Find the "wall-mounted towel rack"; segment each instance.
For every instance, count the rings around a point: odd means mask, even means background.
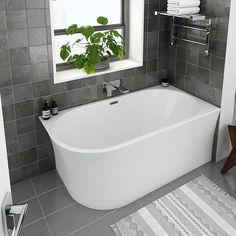
[[[155,11],[155,15],[161,15],[171,17],[172,21],[171,28],[171,40],[170,38],[171,45],[176,45],[177,41],[182,41],[206,47],[205,48],[205,53],[208,57],[210,52],[211,46],[210,44],[211,40],[212,26],[212,22],[213,16],[209,16],[200,14],[190,15],[177,15],[169,14],[166,12],[159,12]],[[178,31],[181,28],[188,30],[201,32],[202,36],[201,35],[201,40],[191,39],[187,37],[181,37],[177,35]],[[176,23],[176,18],[180,18],[189,20],[190,22],[201,21],[206,21],[206,25],[193,25],[195,24],[187,25],[183,25],[179,23]]]

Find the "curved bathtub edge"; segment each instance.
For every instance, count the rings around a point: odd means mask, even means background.
[[[48,131],[48,127],[45,124],[44,120],[40,116],[39,118],[47,132],[48,132],[49,137],[58,145],[63,147],[64,148],[73,152],[88,153],[93,153],[91,154],[100,153],[111,152],[124,147],[128,146],[146,139],[158,134],[159,134],[182,125],[192,121],[196,119],[204,117],[210,115],[214,113],[218,113],[220,114],[221,109],[216,107],[216,110],[205,113],[201,115],[197,115],[185,120],[181,121],[177,123],[151,132],[144,135],[125,142],[120,144],[109,147],[98,149],[82,149],[70,146],[66,144],[61,141]]]

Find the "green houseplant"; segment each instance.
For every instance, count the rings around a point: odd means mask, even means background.
[[[123,37],[118,31],[114,30],[98,31],[96,32],[94,26],[86,26],[78,27],[75,23],[74,25],[69,26],[66,31],[67,35],[71,35],[78,34],[78,39],[74,42],[69,42],[61,47],[60,56],[64,61],[70,64],[74,64],[76,68],[85,70],[87,74],[93,74],[96,69],[105,61],[108,61],[108,68],[109,66],[109,60],[113,55],[119,59],[123,59],[125,54],[125,42]],[[97,23],[103,26],[108,25],[108,18],[101,16],[97,18]],[[76,46],[84,49],[82,53],[73,53],[72,48]]]

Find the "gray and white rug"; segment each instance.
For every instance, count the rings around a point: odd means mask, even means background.
[[[191,236],[236,236],[236,200],[234,199],[204,176],[201,176],[184,185],[172,192],[146,206],[123,219],[111,226],[116,236],[178,236],[182,235]]]

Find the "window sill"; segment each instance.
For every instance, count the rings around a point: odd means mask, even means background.
[[[140,67],[143,65],[133,60],[127,59],[125,60],[118,61],[112,62],[110,64],[110,68],[106,70],[98,72],[96,72],[91,75],[87,75],[85,71],[83,70],[73,69],[62,71],[60,71],[56,72],[54,80],[55,85],[56,84],[66,82],[74,80],[87,78],[96,76],[110,73],[125,70]]]

